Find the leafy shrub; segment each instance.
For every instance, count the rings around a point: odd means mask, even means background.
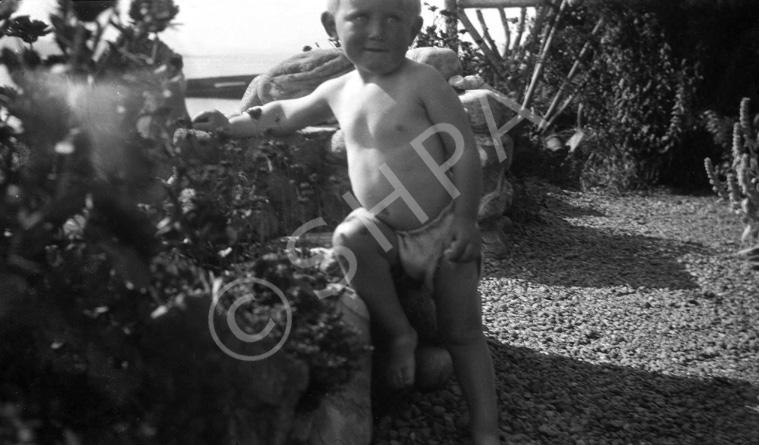
[[[675,56],[661,22],[653,10],[642,2],[585,2],[582,7],[573,10],[557,40],[558,44],[549,61],[546,78],[547,90],[552,91],[563,81],[562,73],[569,72],[568,62],[579,54],[581,45],[589,40],[593,46],[593,57],[585,62],[585,72],[583,78],[575,84],[576,101],[583,104],[585,127],[589,135],[586,150],[591,153],[586,161],[582,179],[586,185],[611,185],[623,189],[640,187],[665,181],[668,161],[679,154],[677,149],[685,132],[693,125],[689,112],[698,74],[693,63]],[[589,30],[601,19],[605,20],[602,31],[594,36]]]
[[[733,104],[743,96],[759,100],[756,79],[759,74],[759,10],[752,0],[697,0],[657,1],[587,0],[570,3],[558,25],[551,49],[543,60],[544,67],[533,103],[535,111],[547,110],[556,93],[562,89],[564,98],[571,97],[570,106],[556,118],[550,131],[557,134],[572,133],[578,126],[586,133],[583,142],[571,159],[554,162],[551,155],[541,149],[546,132],[528,125],[514,128],[512,135],[524,145],[529,145],[538,157],[531,171],[548,164],[548,175],[568,179],[579,173],[579,181],[587,186],[610,186],[620,189],[630,189],[660,184],[691,187],[705,187],[707,179],[701,166],[703,158],[729,157],[730,145],[715,141],[710,135],[730,136]],[[480,74],[497,89],[521,102],[540,54],[540,50],[561,2],[556,1],[541,7],[533,18],[520,21],[518,26],[530,30],[526,38],[503,52],[503,63],[494,68],[478,48],[465,43],[460,54],[469,74]],[[419,43],[434,46],[451,46],[457,42],[435,26],[420,36]],[[567,83],[567,73],[582,53],[580,73]],[[571,171],[556,175],[556,165],[567,165]],[[592,32],[602,19],[601,32]],[[592,51],[582,52],[588,42]]]
[[[297,184],[295,198],[307,196],[311,184],[291,161],[289,151],[270,143],[250,153],[231,143],[218,150],[216,163],[209,164],[188,158],[173,141],[173,132],[188,125],[181,89],[181,58],[155,36],[169,25],[178,10],[171,0],[137,0],[130,9],[131,24],[122,23],[115,14],[110,20],[120,35],[113,41],[105,41],[101,25],[84,22],[95,14],[68,0],[60,0],[50,26],[23,18],[11,18],[13,1],[0,2],[0,31],[31,44],[52,30],[61,53],[43,58],[31,46],[19,52],[4,50],[1,57],[17,87],[0,90],[0,337],[0,376],[0,407],[21,406],[21,411],[0,410],[0,441],[23,439],[30,443],[54,443],[81,433],[87,442],[107,443],[155,440],[165,443],[180,436],[195,441],[228,436],[229,409],[263,383],[244,381],[255,374],[257,367],[244,367],[222,354],[205,329],[214,291],[239,277],[254,276],[281,285],[294,312],[292,332],[277,363],[308,364],[309,381],[300,408],[312,408],[322,395],[344,383],[364,350],[352,328],[341,322],[334,301],[319,299],[312,289],[338,279],[315,268],[299,269],[285,261],[284,246],[268,242],[282,232],[265,226],[273,220],[267,199],[266,178],[275,172]],[[270,316],[285,304],[264,299],[245,304],[251,326],[274,318],[281,333],[283,319]],[[298,221],[298,204],[292,204],[289,223]],[[203,377],[207,370],[219,374],[219,379]],[[266,415],[248,415],[247,422]]]
[[[488,70],[488,65],[486,59],[472,42],[467,41],[463,41],[456,36],[453,36],[448,33],[448,28],[452,22],[458,20],[447,11],[441,9],[436,6],[425,3],[425,6],[432,12],[436,14],[432,24],[425,26],[416,37],[413,47],[422,47],[457,48],[464,73],[470,74],[481,73]]]
[[[757,29],[753,24],[759,13],[751,1],[707,2],[697,0],[673,2],[643,1],[639,2],[589,1],[572,10],[561,32],[557,47],[549,58],[546,80],[549,90],[555,90],[567,70],[568,60],[573,60],[583,42],[589,40],[594,44],[592,58],[584,61],[586,74],[575,85],[575,102],[582,105],[590,137],[584,151],[590,153],[583,176],[585,184],[614,184],[624,189],[660,184],[700,187],[707,181],[700,168],[703,157],[717,158],[724,149],[709,137],[709,132],[731,133],[730,127],[716,130],[715,124],[724,119],[724,101],[743,88],[743,95],[756,95],[749,81],[741,82],[737,79],[756,77],[759,58],[756,51]],[[589,30],[600,18],[605,20],[604,31],[594,38]]]

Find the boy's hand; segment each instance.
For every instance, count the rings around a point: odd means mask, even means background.
[[[464,263],[477,260],[481,254],[481,239],[480,232],[475,220],[470,218],[456,215],[454,219],[451,232],[451,243],[444,253],[446,259],[453,262]]]
[[[227,117],[216,109],[212,111],[201,112],[192,119],[194,129],[210,132],[218,132],[223,133],[228,131],[230,123]]]

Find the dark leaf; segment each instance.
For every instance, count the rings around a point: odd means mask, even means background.
[[[116,0],[73,0],[73,8],[78,18],[83,21],[90,22],[95,21],[102,12],[116,5]]]
[[[97,243],[97,247],[107,254],[112,263],[114,272],[119,279],[124,283],[127,288],[142,290],[151,286],[151,278],[148,260],[144,258],[136,248],[113,241],[102,241]]]
[[[11,20],[6,31],[6,35],[13,37],[17,37],[28,43],[33,43],[38,40],[38,38],[48,34],[53,31],[51,30],[46,23],[36,20],[31,20],[27,14],[23,16],[18,16]]]

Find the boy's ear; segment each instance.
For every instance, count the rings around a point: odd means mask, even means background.
[[[329,37],[333,39],[338,39],[336,28],[336,22],[334,16],[330,12],[324,11],[321,16],[321,21],[324,28]]]
[[[412,27],[412,32],[411,39],[412,43],[413,41],[417,36],[421,30],[423,25],[423,19],[420,15],[418,18],[417,16]]]

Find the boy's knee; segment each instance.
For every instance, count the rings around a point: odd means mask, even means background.
[[[371,235],[363,223],[356,219],[348,219],[337,226],[333,234],[332,240],[333,246],[338,246],[353,249],[365,246]]]

